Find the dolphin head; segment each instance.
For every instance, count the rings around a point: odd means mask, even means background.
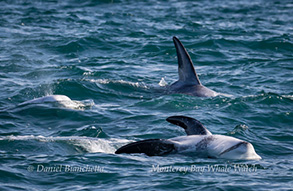
[[[250,143],[245,141],[241,141],[235,145],[225,150],[221,153],[220,154],[219,158],[236,159],[254,160],[260,160],[261,158],[255,151],[253,145]]]

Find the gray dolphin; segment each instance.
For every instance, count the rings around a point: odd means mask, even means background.
[[[168,91],[170,91],[170,93],[177,93],[184,94],[201,97],[213,97],[218,95],[220,94],[202,85],[197,75],[195,70],[191,59],[188,53],[181,42],[180,42],[178,38],[174,36],[173,39],[176,49],[178,61],[178,68],[179,80],[172,84],[168,87]]]
[[[214,135],[203,126],[200,122],[195,119],[189,117],[183,116],[174,116],[166,118],[166,120],[171,123],[179,126],[185,129],[187,136],[182,136],[169,139],[149,139],[131,143],[121,147],[115,152],[116,154],[127,153],[143,153],[149,156],[159,156],[171,153],[192,153],[199,157],[232,159],[258,160],[262,158],[256,153],[252,144],[248,142],[232,137],[223,135]]]

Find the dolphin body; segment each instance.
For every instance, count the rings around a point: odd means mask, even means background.
[[[51,104],[54,106],[58,106],[71,109],[81,109],[85,107],[86,105],[80,101],[71,100],[68,96],[62,95],[48,95],[46,96],[45,96],[26,101],[18,105],[19,106],[34,104]]]
[[[173,41],[175,45],[177,54],[178,62],[178,68],[179,80],[172,84],[168,87],[168,91],[171,93],[177,93],[190,95],[200,97],[213,97],[218,95],[220,94],[202,85],[197,75],[195,70],[191,59],[188,53],[182,44],[177,37],[173,37]]]
[[[190,153],[195,155],[199,157],[208,158],[238,159],[253,160],[258,160],[262,158],[256,153],[252,144],[250,143],[233,137],[221,135],[212,135],[200,122],[195,119],[189,117],[183,116],[173,116],[166,119],[170,123],[177,125],[185,129],[187,136],[182,136],[169,139],[149,139],[131,143],[121,147],[115,152],[116,154],[127,153],[143,153],[149,156],[160,156],[165,155],[171,153]]]
[[[27,101],[22,103],[22,105],[25,104],[35,104],[46,103],[61,102],[61,103],[64,102],[71,102],[72,100],[68,97],[64,95],[46,95],[48,96],[39,97],[41,98],[36,98],[32,100]]]

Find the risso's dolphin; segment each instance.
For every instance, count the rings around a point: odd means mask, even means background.
[[[68,97],[64,95],[46,95],[48,96],[44,96],[39,98],[37,98],[21,103],[24,104],[35,104],[46,103],[61,102],[61,103],[64,102],[71,102],[72,100]]]
[[[79,101],[72,100],[68,97],[64,95],[49,95],[45,96],[37,98],[24,102],[18,105],[20,106],[32,104],[51,104],[55,106],[59,106],[71,109],[82,109],[85,107],[84,103],[83,103]]]
[[[213,97],[218,95],[220,94],[202,85],[197,75],[195,70],[191,59],[188,53],[181,42],[180,42],[178,38],[174,37],[173,36],[173,41],[175,45],[177,54],[178,62],[178,68],[179,80],[172,84],[168,87],[168,91],[171,93],[177,93],[184,94],[201,97]]]
[[[221,135],[212,135],[200,122],[195,119],[189,117],[183,116],[173,116],[166,119],[170,123],[177,125],[185,129],[187,136],[182,136],[169,139],[149,139],[131,143],[121,147],[115,152],[116,154],[127,153],[143,153],[149,156],[159,156],[171,153],[187,153],[196,155],[197,157],[212,158],[237,159],[254,160],[258,160],[262,158],[256,153],[252,144],[250,143],[233,137]]]

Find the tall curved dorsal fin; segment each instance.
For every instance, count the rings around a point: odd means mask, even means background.
[[[191,59],[188,53],[178,38],[174,36],[173,39],[174,44],[176,48],[177,55],[178,61],[178,67],[179,81],[180,81],[186,84],[192,84],[199,85],[201,84],[199,79],[196,73]]]
[[[175,125],[177,125],[183,128],[184,128],[185,131],[187,135],[211,135],[211,132],[206,129],[199,121],[193,118],[188,117],[184,116],[172,116],[165,119],[169,122]]]

